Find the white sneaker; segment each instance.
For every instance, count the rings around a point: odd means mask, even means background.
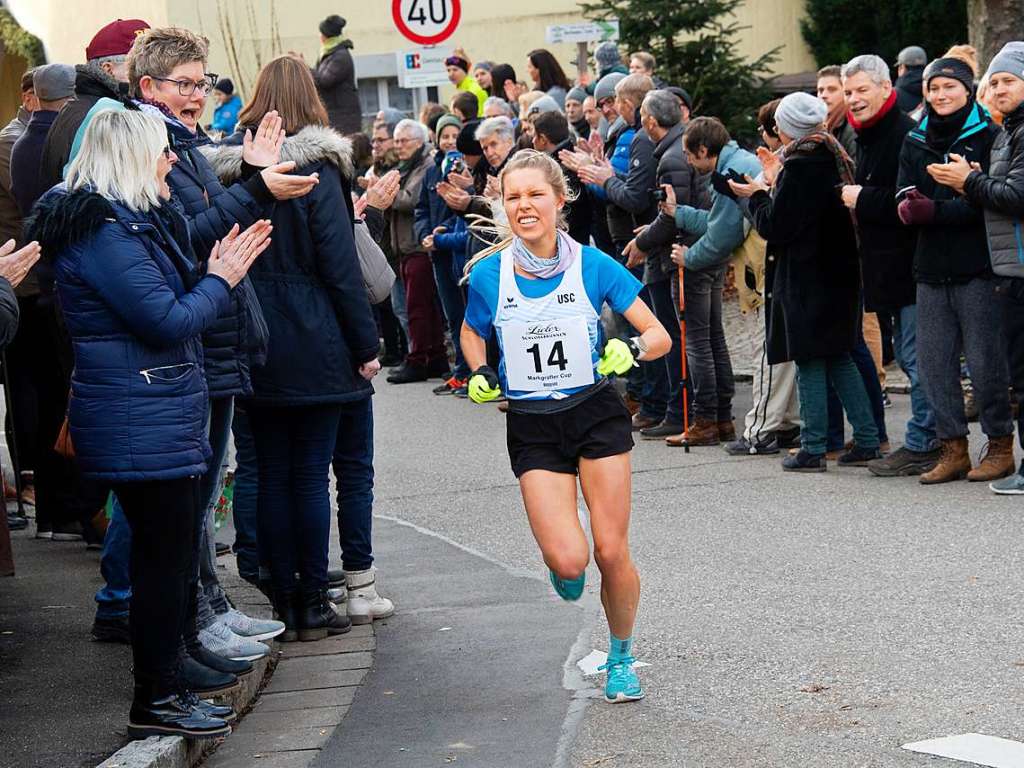
[[[224,657],[238,661],[255,661],[270,654],[270,648],[261,642],[238,636],[222,622],[214,621],[209,627],[199,630],[198,637],[200,643],[210,651]]]
[[[228,612],[217,615],[217,621],[225,625],[238,636],[254,641],[268,640],[278,636],[286,630],[283,622],[275,620],[267,620],[251,617],[233,608],[229,608]]]
[[[389,617],[394,614],[394,606],[391,600],[382,597],[377,593],[375,585],[375,569],[371,568],[363,571],[345,571],[348,591],[347,612],[353,625],[369,624],[375,620]]]

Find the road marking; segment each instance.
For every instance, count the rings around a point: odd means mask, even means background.
[[[968,733],[905,744],[902,748],[911,751],[943,757],[993,768],[1019,768],[1024,765],[1024,743],[988,735],[973,733]]]
[[[595,649],[589,654],[578,661],[577,665],[585,676],[597,675],[601,670],[597,669],[602,665],[606,663],[608,653]],[[638,661],[633,664],[633,668],[640,668],[649,666],[648,663]]]

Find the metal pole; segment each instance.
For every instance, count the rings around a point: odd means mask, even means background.
[[[688,375],[686,343],[685,294],[684,267],[678,266],[679,289],[678,312],[680,325],[681,349],[682,394],[683,406],[683,427],[682,446],[685,452],[689,454],[690,448],[688,437],[689,424],[688,415]]]

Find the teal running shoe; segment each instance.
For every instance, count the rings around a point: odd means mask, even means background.
[[[610,703],[625,703],[643,699],[645,695],[637,675],[633,669],[634,657],[629,656],[619,659],[611,660],[605,664],[600,666],[598,670],[607,670],[607,677],[605,689],[605,700]]]
[[[576,601],[581,597],[585,583],[585,571],[578,579],[570,580],[564,580],[557,576],[554,572],[549,570],[549,575],[551,583],[557,593],[563,600],[570,601]]]

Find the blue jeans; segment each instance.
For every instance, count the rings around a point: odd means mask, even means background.
[[[130,526],[116,494],[112,494],[112,514],[104,540],[100,564],[101,574],[105,582],[104,586],[96,592],[95,599],[98,604],[96,618],[114,618],[128,615],[132,589],[130,570],[132,538]]]
[[[913,451],[922,452],[933,450],[938,446],[935,414],[928,400],[919,376],[917,360],[917,304],[901,308],[894,316],[893,336],[894,350],[897,361],[910,381],[912,415],[907,424],[905,440],[906,447]]]
[[[209,399],[207,427],[212,453],[207,471],[200,479],[200,507],[196,530],[195,567],[194,571],[197,599],[196,629],[207,628],[215,619],[217,614],[226,612],[230,606],[220,585],[216,570],[214,511],[221,492],[231,430],[233,410],[233,396]]]
[[[372,397],[342,405],[338,434],[333,456],[333,468],[337,483],[338,529],[344,569],[348,571],[368,570],[372,565],[372,516],[374,473],[373,460],[373,422]]]
[[[861,376],[848,353],[827,358],[818,358],[797,362],[798,374],[798,387],[802,425],[801,442],[803,450],[814,455],[826,454],[828,419],[827,386],[830,382],[834,387],[854,429],[854,441],[860,447],[870,449],[879,447],[879,437]]]
[[[326,404],[317,406],[283,407],[249,406],[248,413],[257,453],[259,478],[258,513],[258,542],[261,563],[268,563],[275,592],[286,594],[296,591],[295,573],[299,573],[301,587],[309,590],[326,588],[331,515],[329,492],[329,471],[337,437],[342,404]]]
[[[233,518],[236,535],[233,547],[240,576],[254,585],[259,579],[259,560],[257,548],[257,524],[258,472],[256,451],[247,413],[240,405],[236,403],[232,425],[236,456],[236,465],[233,495]]]
[[[465,310],[465,303],[462,292],[455,277],[455,270],[453,264],[453,255],[447,251],[435,251],[430,255],[438,294],[455,353],[455,366],[452,374],[458,378],[467,378],[470,372],[462,355],[460,343],[460,336]]]
[[[391,304],[393,312],[397,319],[407,340],[411,339],[409,332],[409,322],[407,309],[405,284],[399,274],[393,285],[391,295]]]
[[[888,437],[885,422],[885,411],[881,388],[875,363],[861,333],[857,345],[848,353],[860,375],[879,437],[880,442],[888,442]],[[829,451],[841,450],[845,444],[845,423],[842,404],[833,385],[829,381],[828,390],[828,435],[827,442]]]

